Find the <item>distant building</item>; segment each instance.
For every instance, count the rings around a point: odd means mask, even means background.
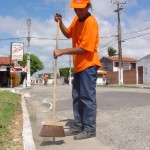
[[[138,85],[139,84],[150,85],[150,54],[146,56],[137,61],[136,71],[136,75],[137,79],[136,81]]]
[[[14,71],[10,72],[12,71],[10,71],[12,66],[14,65],[13,61],[10,60],[10,57],[6,56],[4,56],[2,57],[1,55],[0,60],[0,87],[14,87],[19,85],[21,78],[20,72]]]
[[[118,78],[119,62],[119,58],[115,56],[110,56],[108,57],[102,57],[100,61],[101,61],[102,65],[102,70],[103,68],[106,72],[107,70],[106,79],[107,83],[114,84],[118,84]],[[136,64],[137,60],[133,58],[129,57],[122,57],[123,69],[123,83],[126,84],[136,84]]]
[[[10,65],[12,65],[12,62],[10,61],[10,57],[0,57],[0,87],[6,87],[10,86]]]
[[[118,71],[119,65],[119,58],[115,56],[110,56],[108,57],[102,57],[100,61],[101,61],[103,69],[110,70],[114,72]],[[136,68],[136,64],[137,60],[133,58],[127,57],[122,57],[123,66],[123,70],[130,70],[134,68],[134,69]]]
[[[106,77],[107,71],[100,69],[98,69],[97,72],[98,77],[97,80],[97,85],[103,85],[107,84]]]

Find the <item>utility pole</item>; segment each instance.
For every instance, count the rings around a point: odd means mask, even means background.
[[[120,4],[126,4],[126,2],[124,3],[120,3],[119,1],[115,1],[114,4],[117,4],[117,9],[113,12],[117,12],[118,20],[118,54],[119,62],[118,77],[118,84],[121,85],[123,84],[123,70],[122,55],[122,45],[121,32],[120,17],[120,11],[125,8],[121,7],[123,6],[120,7]]]
[[[30,87],[31,83],[30,76],[30,38],[31,40],[30,35],[30,29],[31,23],[31,19],[27,19],[28,33],[27,41],[28,41],[27,55],[27,81],[26,86],[29,87]]]

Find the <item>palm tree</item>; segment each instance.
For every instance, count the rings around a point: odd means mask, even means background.
[[[109,56],[113,56],[117,55],[116,52],[118,51],[111,47],[108,47],[108,54]]]

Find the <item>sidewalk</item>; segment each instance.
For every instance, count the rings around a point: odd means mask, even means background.
[[[53,150],[111,150],[111,149],[99,143],[96,139],[97,138],[93,138],[84,140],[78,140],[77,142],[75,139],[74,141],[72,136],[68,136],[70,137],[58,138],[57,137],[55,142],[53,142],[52,139],[48,141],[47,140],[43,138],[43,141],[41,145],[42,145],[42,150],[48,149]]]
[[[71,136],[60,138],[55,138],[55,141],[53,141],[53,138],[49,137],[50,138],[40,137],[38,135],[40,133],[37,133],[37,138],[33,138],[32,134],[33,134],[29,116],[30,116],[26,107],[26,101],[27,99],[30,100],[30,93],[28,92],[23,92],[22,95],[22,100],[23,118],[23,144],[24,150],[50,150],[48,149],[55,150],[109,150],[111,149],[107,147],[99,143],[99,142],[96,138],[92,138],[84,140],[75,140],[74,141],[73,136]],[[20,91],[21,89],[20,87],[12,90],[10,89],[11,91],[16,92]],[[36,146],[34,140],[40,140]],[[67,126],[63,128],[68,128],[68,126]],[[36,127],[34,124],[34,128],[36,128]],[[39,124],[38,126],[38,131],[39,129]]]
[[[32,86],[31,88],[27,88],[23,89],[19,88],[12,90],[21,91],[25,96],[25,109],[29,111],[24,113],[27,115],[24,119],[24,123],[26,123],[24,130],[25,134],[23,134],[24,138],[24,150],[77,150],[85,150],[83,149],[92,150],[150,150],[150,138],[149,134],[150,120],[148,116],[150,115],[150,99],[149,101],[150,94],[150,90],[143,88],[128,88],[106,87],[108,88],[98,87],[97,90],[97,102],[98,106],[97,117],[97,137],[85,140],[76,141],[71,137],[56,138],[55,142],[53,144],[53,138],[44,138],[39,136],[40,131],[42,128],[42,121],[50,119],[51,120],[52,111],[46,112],[43,111],[48,110],[49,106],[46,102],[52,102],[53,86]],[[68,119],[72,120],[73,116],[72,107],[71,91],[71,87],[66,85],[62,85],[57,87],[57,116],[59,120]]]

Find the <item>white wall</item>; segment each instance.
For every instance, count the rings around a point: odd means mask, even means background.
[[[97,85],[106,85],[106,79],[101,78],[97,78]]]
[[[137,78],[138,76],[138,68],[139,66],[143,66],[143,84],[148,85],[150,85],[150,55],[147,56],[141,59],[137,62],[137,67],[136,65],[137,69]]]

